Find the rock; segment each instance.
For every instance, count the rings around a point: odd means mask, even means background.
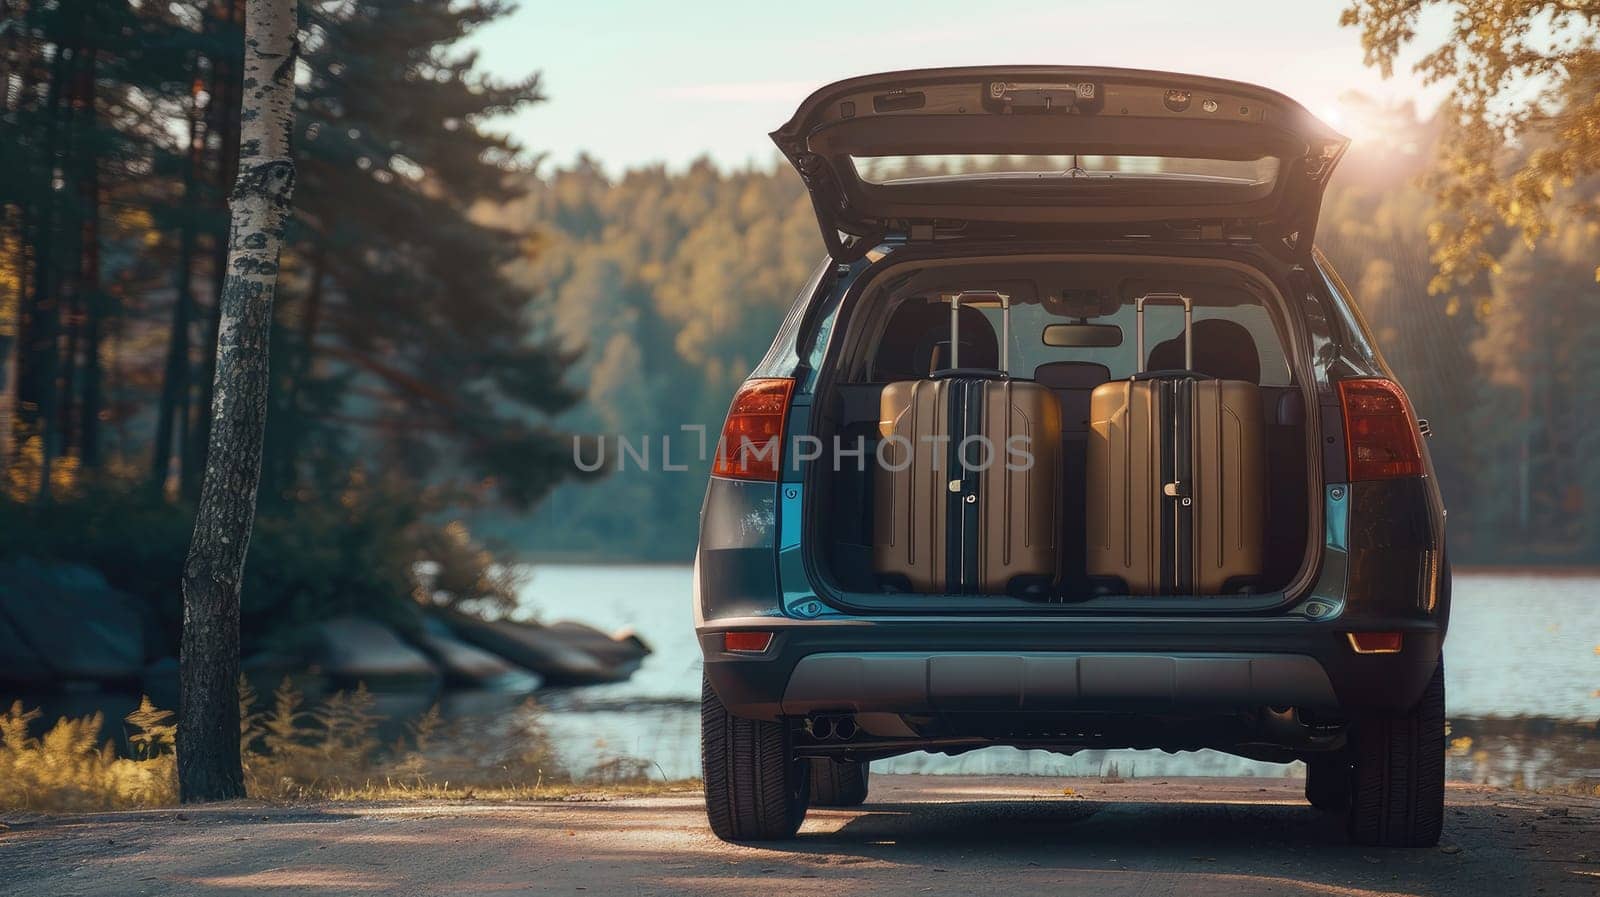
[[[48,669],[51,680],[108,683],[135,683],[140,679],[144,663],[144,628],[139,606],[133,598],[112,588],[98,571],[77,565],[47,564],[19,557],[0,564],[0,616],[9,626],[9,633]],[[28,670],[28,661],[15,658],[8,652],[0,656],[0,679]],[[7,636],[0,633],[0,644]]]
[[[4,616],[0,616],[0,683],[16,686],[40,686],[48,683],[55,675],[40,655],[23,640],[21,635]]]
[[[539,674],[512,664],[494,654],[455,638],[446,624],[436,618],[426,618],[420,634],[413,639],[414,643],[442,669],[449,684],[465,687],[505,691],[527,692],[537,690],[544,682]]]
[[[621,662],[608,652],[611,639],[598,631],[578,632],[570,627],[560,628],[504,620],[484,621],[456,612],[440,612],[440,618],[446,622],[456,637],[543,676],[548,685],[598,684],[625,680],[637,667],[637,662]]]
[[[571,621],[558,621],[549,625],[548,629],[569,639],[570,643],[615,666],[620,670],[625,669],[624,678],[637,670],[643,659],[651,653],[651,648],[635,633],[628,628],[611,636],[589,625]]]
[[[404,641],[387,626],[366,618],[344,616],[325,621],[318,626],[317,633],[321,646],[318,661],[321,671],[341,685],[350,686],[362,683],[375,690],[411,687],[435,687],[440,679],[440,673],[427,656]]]
[[[144,695],[149,696],[156,706],[166,708],[176,708],[178,703],[179,685],[179,663],[176,657],[162,657],[145,666],[141,676],[141,688]]]
[[[256,709],[264,709],[272,705],[274,691],[286,680],[308,702],[317,700],[332,691],[328,676],[310,670],[311,660],[297,655],[263,651],[244,658],[241,663],[241,672],[256,692]]]

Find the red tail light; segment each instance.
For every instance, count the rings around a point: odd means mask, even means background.
[[[1371,632],[1359,633],[1352,632],[1346,634],[1352,649],[1359,654],[1391,654],[1400,653],[1403,648],[1403,634],[1399,632]]]
[[[794,381],[787,378],[747,380],[735,394],[721,435],[713,468],[714,476],[751,480],[776,481],[780,479],[780,461],[785,422]]]
[[[1419,440],[1419,429],[1405,393],[1398,384],[1386,379],[1351,379],[1340,381],[1339,387],[1344,416],[1349,479],[1353,481],[1422,475],[1424,471]]]
[[[724,650],[731,652],[758,653],[765,652],[770,646],[773,640],[773,633],[765,631],[737,631],[724,633]]]

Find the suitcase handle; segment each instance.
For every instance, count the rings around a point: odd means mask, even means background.
[[[1185,369],[1193,369],[1193,338],[1192,334],[1193,314],[1193,299],[1177,292],[1153,292],[1135,298],[1136,318],[1136,337],[1137,349],[1136,372],[1144,374],[1146,361],[1145,332],[1145,306],[1148,301],[1182,302],[1184,311]]]
[[[1009,376],[1009,340],[1010,318],[1010,298],[1008,294],[992,290],[969,290],[945,295],[951,305],[951,344],[950,369],[960,369],[959,358],[959,308],[963,299],[971,300],[984,299],[998,302],[1002,310],[1002,331],[1000,343],[1001,355],[1000,370]]]

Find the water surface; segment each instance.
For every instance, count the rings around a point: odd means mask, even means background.
[[[1446,645],[1446,681],[1453,742],[1450,770],[1452,778],[1536,787],[1600,779],[1600,734],[1593,729],[1600,714],[1600,577],[1464,574],[1455,578],[1451,627]],[[663,776],[698,775],[698,708],[701,660],[692,627],[691,568],[675,566],[582,566],[538,566],[523,592],[520,614],[545,619],[575,618],[607,630],[633,628],[655,649],[631,681],[547,696],[546,725],[570,763],[581,770],[608,756],[648,757]],[[881,771],[1145,776],[1192,775],[1300,775],[1301,765],[1266,764],[1209,751],[1169,754],[1159,751],[1084,751],[1069,757],[1038,751],[993,748],[955,756],[913,754],[873,764]]]

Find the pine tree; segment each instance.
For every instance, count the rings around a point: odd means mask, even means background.
[[[457,471],[470,483],[493,482],[493,495],[523,505],[536,501],[570,471],[568,440],[537,422],[572,405],[578,394],[562,381],[571,356],[542,335],[529,312],[530,292],[507,278],[504,268],[526,252],[522,236],[475,220],[474,205],[512,200],[524,189],[515,165],[519,147],[477,124],[485,116],[514,110],[542,99],[537,76],[505,84],[477,73],[476,58],[455,48],[466,35],[509,10],[499,2],[440,4],[423,0],[372,0],[312,10],[304,63],[311,74],[298,99],[297,151],[304,193],[289,238],[295,288],[280,320],[287,362],[275,382],[275,432],[269,451],[268,498],[288,493],[314,467],[337,470],[354,453],[423,481],[448,482]],[[346,436],[330,440],[330,428]]]

